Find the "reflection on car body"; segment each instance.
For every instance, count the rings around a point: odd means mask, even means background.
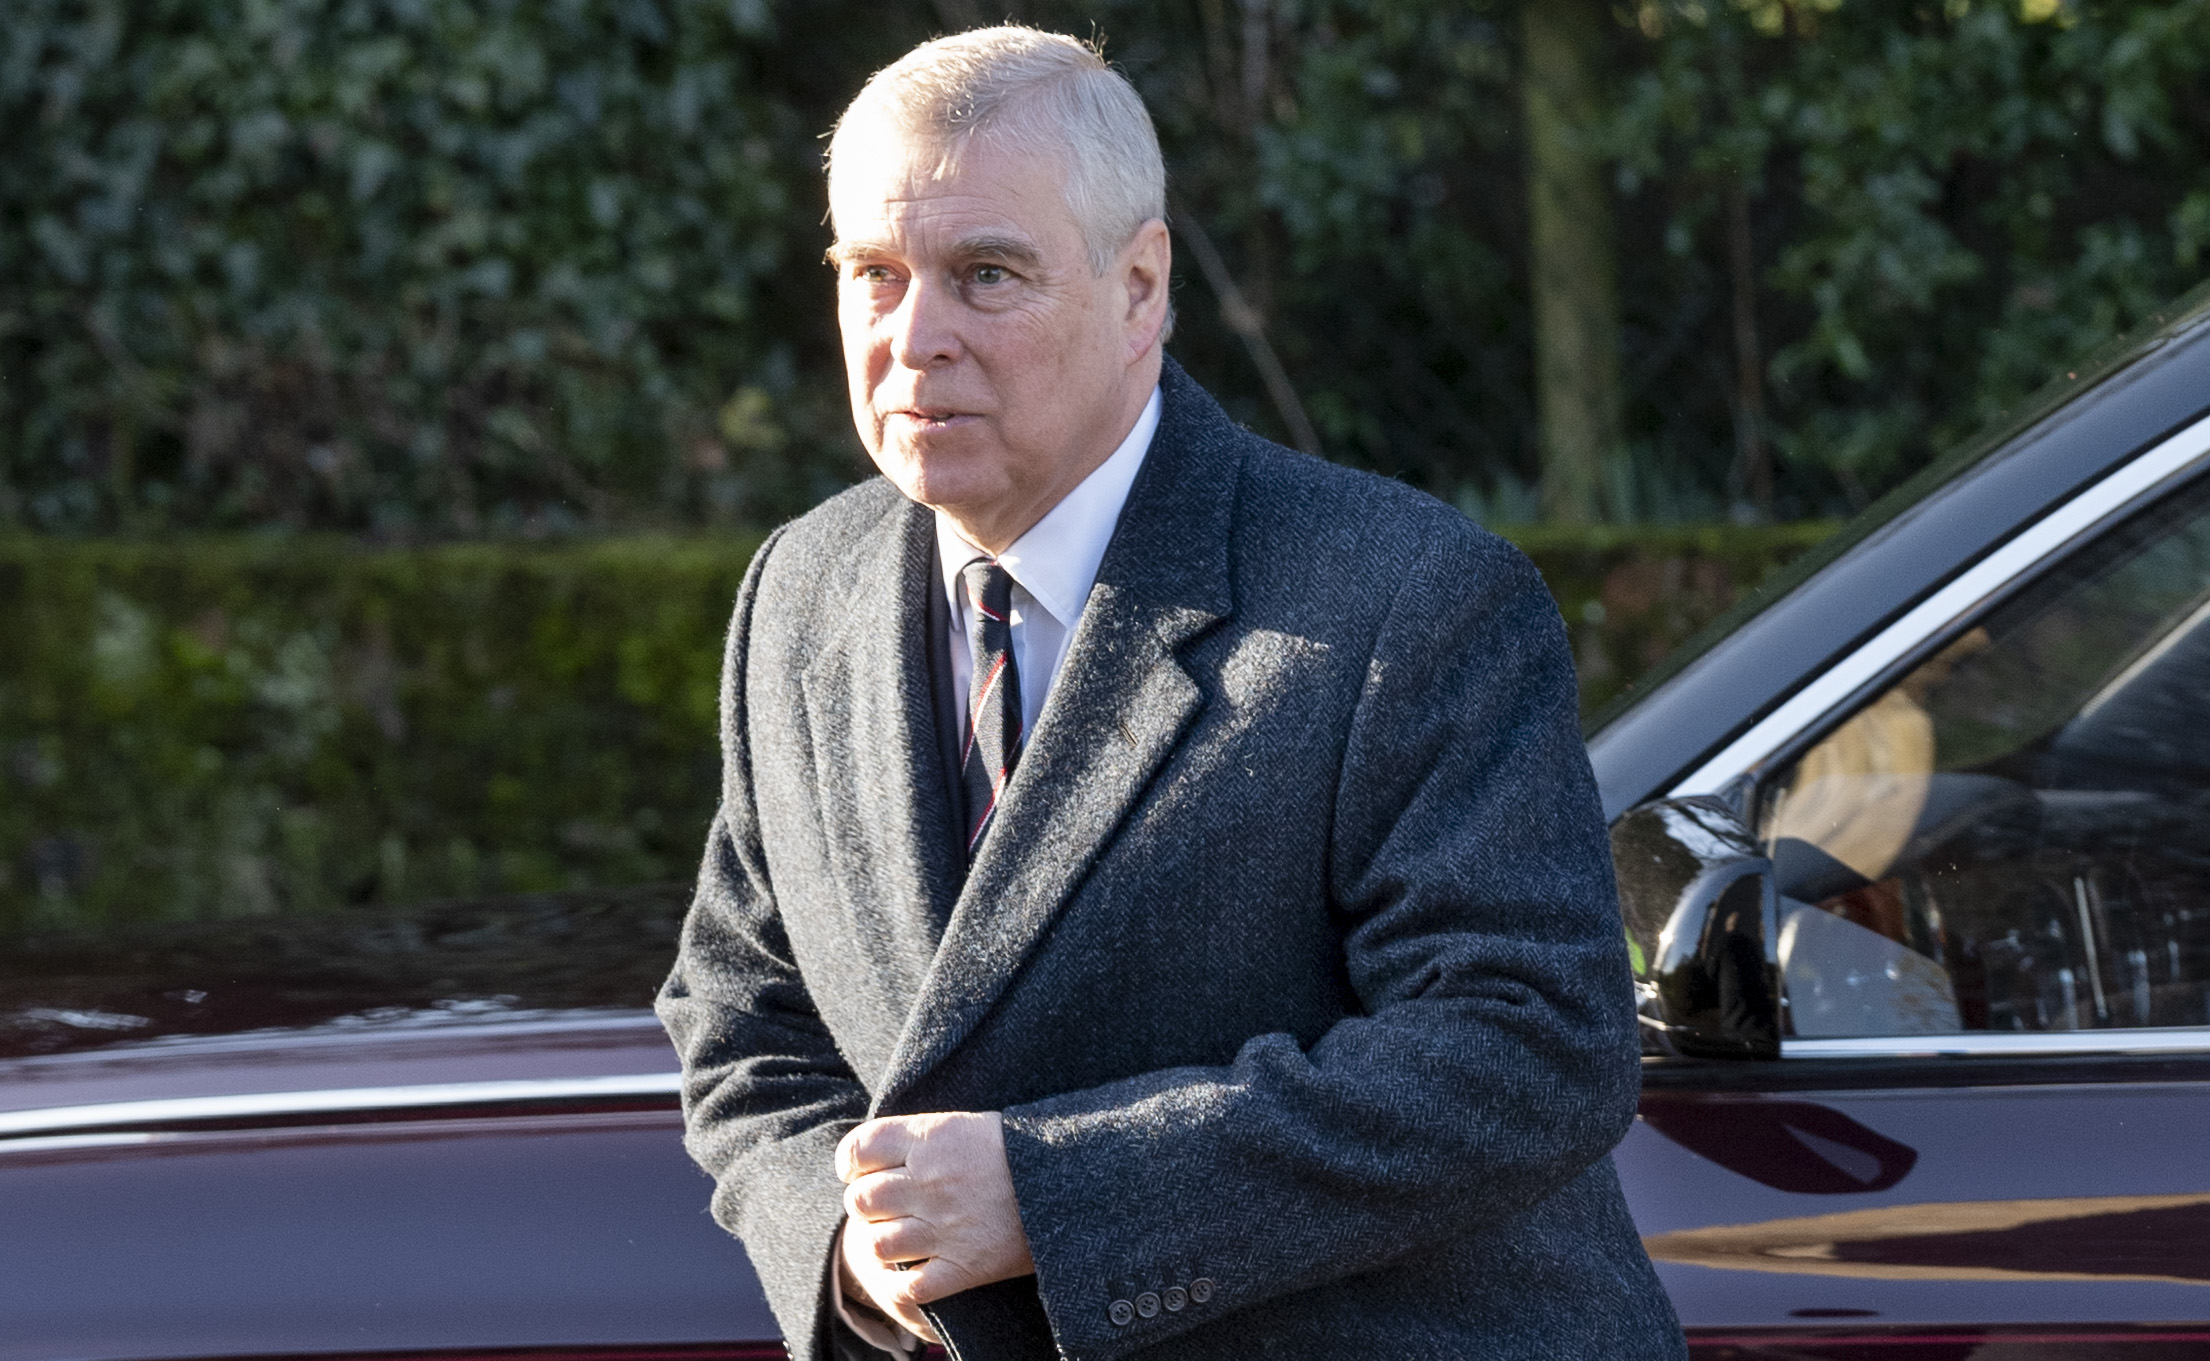
[[[1699,644],[1592,732],[1648,1042],[1643,1115],[1615,1156],[1634,1211],[1701,1358],[2069,1359],[2210,1356],[2210,721],[2210,306],[2196,304],[1987,444],[1932,470]],[[709,1187],[681,1150],[673,1056],[644,1002],[670,956],[685,891],[664,885],[21,940],[0,951],[0,1361],[170,1361],[190,1357],[542,1354],[616,1361],[767,1357],[780,1351],[742,1252],[704,1213]]]

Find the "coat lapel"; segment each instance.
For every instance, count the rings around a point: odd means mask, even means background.
[[[1203,707],[1204,691],[1183,667],[1178,651],[1226,618],[1231,608],[1228,546],[1236,465],[1229,448],[1236,432],[1216,406],[1169,361],[1161,425],[1106,554],[1065,662],[951,917],[875,1102],[876,1113],[893,1111],[903,1096],[974,1031],[1071,898]]]
[[[851,569],[851,585],[841,619],[826,622],[830,630],[801,679],[823,816],[822,835],[852,918],[849,939],[869,957],[867,975],[885,983],[890,1016],[904,1016],[917,995],[957,891],[959,869],[946,831],[951,823],[938,751],[927,646],[927,591],[935,581],[933,519],[925,509],[901,500],[881,534],[871,535]]]

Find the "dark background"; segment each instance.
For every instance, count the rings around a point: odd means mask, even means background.
[[[1617,380],[1589,379],[1619,414],[1577,516],[1620,522],[1823,517],[1850,511],[2204,274],[2210,206],[2210,0],[2098,4],[2077,0],[1554,0],[1533,11],[1499,0],[912,0],[7,0],[0,30],[0,526],[73,534],[274,526],[339,530],[401,541],[490,533],[768,525],[861,475],[833,345],[819,161],[823,133],[868,72],[932,33],[1006,15],[1103,40],[1158,118],[1176,197],[1180,333],[1172,350],[1249,423],[1294,440],[1297,418],[1268,393],[1260,350],[1276,355],[1324,452],[1413,481],[1491,521],[1532,520],[1543,507],[1528,196],[1543,175],[1595,174],[1602,231],[1552,243],[1574,278],[1616,277]],[[1528,16],[1549,17],[1587,96],[1567,143],[1528,137]],[[1249,304],[1256,341],[1223,322],[1223,284]],[[1193,268],[1192,231],[1215,245],[1221,277]]]

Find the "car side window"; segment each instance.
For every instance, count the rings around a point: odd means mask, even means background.
[[[1961,630],[1764,783],[1757,818],[1781,893],[1780,961],[1791,1032],[1800,1038],[1984,1031],[2037,1032],[2210,1024],[2210,479],[2200,479],[2097,539]]]

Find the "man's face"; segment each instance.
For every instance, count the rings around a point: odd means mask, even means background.
[[[1147,398],[1157,362],[1151,351],[1164,315],[1165,228],[1151,223],[1101,277],[1092,272],[1083,235],[1061,192],[1062,167],[1050,157],[1011,151],[982,139],[969,143],[948,173],[936,174],[938,155],[883,130],[840,148],[830,189],[839,282],[839,317],[856,426],[875,464],[907,497],[947,511],[988,550],[1002,550],[1111,452]]]

